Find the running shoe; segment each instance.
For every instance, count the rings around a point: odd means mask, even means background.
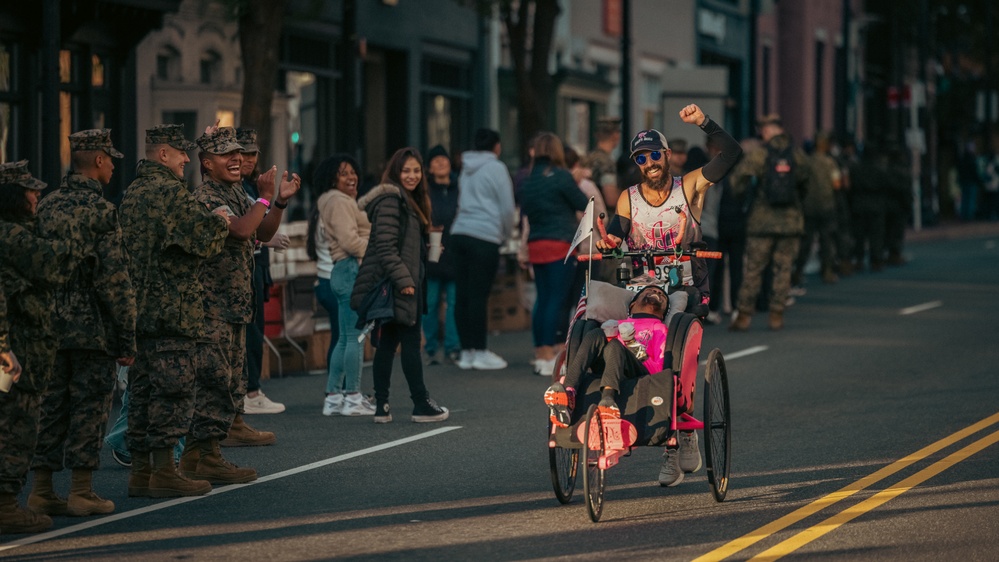
[[[475,350],[472,365],[473,368],[479,370],[494,370],[505,369],[508,365],[506,361],[491,351],[487,350]]]
[[[667,447],[664,453],[658,480],[661,487],[671,487],[680,484],[684,478],[684,472],[680,469],[679,462],[679,454],[678,449]]]
[[[549,406],[550,412],[550,421],[555,427],[565,428],[569,426],[571,419],[571,413],[574,406],[574,393],[571,388],[568,392],[561,383],[554,383],[544,393],[544,403]]]
[[[322,412],[324,416],[341,415],[344,404],[344,399],[342,394],[338,393],[334,393],[326,396],[324,403]]]
[[[699,450],[697,433],[694,431],[679,431],[679,458],[678,463],[683,472],[690,473],[700,470],[702,463],[701,456]]]

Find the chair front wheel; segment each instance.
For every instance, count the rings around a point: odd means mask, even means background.
[[[583,482],[589,516],[593,522],[599,522],[602,512],[605,482],[605,470],[600,467],[600,458],[604,453],[604,439],[603,428],[597,406],[591,405],[586,414],[584,429],[584,461]]]

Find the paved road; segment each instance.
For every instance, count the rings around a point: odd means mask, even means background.
[[[748,334],[731,334],[719,327],[708,327],[704,347],[719,347],[729,359],[734,427],[731,489],[725,503],[714,502],[702,470],[671,490],[654,485],[660,452],[642,447],[609,471],[604,520],[592,524],[579,497],[565,507],[555,501],[549,482],[542,395],[547,381],[529,374],[530,334],[505,334],[491,339],[497,351],[513,360],[507,370],[483,374],[441,365],[427,370],[431,392],[454,412],[445,424],[410,424],[402,374],[394,378],[396,422],[377,426],[368,418],[321,417],[323,377],[305,375],[269,381],[266,391],[289,406],[283,415],[250,417],[252,423],[279,433],[277,446],[226,451],[236,463],[256,467],[263,477],[254,484],[219,488],[207,497],[170,501],[126,498],[126,472],[106,457],[95,486],[118,505],[118,513],[104,518],[58,518],[54,532],[32,537],[2,537],[0,557],[30,560],[72,559],[369,560],[451,560],[616,559],[649,560],[817,558],[832,560],[994,560],[999,554],[993,540],[999,533],[999,414],[999,341],[999,235],[959,241],[925,240],[910,245],[910,264],[878,274],[860,274],[831,287],[814,282],[788,313],[785,331],[770,333],[761,314]]]

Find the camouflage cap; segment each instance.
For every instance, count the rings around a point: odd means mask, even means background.
[[[202,151],[210,154],[221,155],[243,150],[243,146],[236,141],[236,131],[231,127],[220,127],[212,134],[205,133],[195,141]]]
[[[253,129],[236,128],[236,139],[239,144],[242,145],[242,153],[248,153],[259,152],[259,148],[257,144],[256,131]]]
[[[198,147],[194,142],[187,140],[184,136],[183,126],[175,124],[161,124],[146,130],[146,137],[145,141],[147,145],[165,144],[182,151],[190,151]]]
[[[113,147],[110,134],[112,130],[106,129],[93,129],[81,131],[69,135],[70,147],[71,151],[81,151],[102,150],[106,152],[114,158],[122,158],[125,156]]]
[[[11,162],[0,164],[0,184],[11,184],[18,185],[27,189],[39,191],[47,187],[46,183],[33,177],[31,173],[28,169],[28,160],[22,160],[18,162]]]

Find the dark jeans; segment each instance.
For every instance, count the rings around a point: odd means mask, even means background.
[[[826,214],[806,215],[804,223],[805,231],[799,250],[798,256],[795,263],[795,280],[799,283],[803,282],[804,269],[811,254],[814,240],[818,237],[819,247],[819,255],[821,266],[821,273],[834,272],[836,268],[836,241],[835,237],[837,224],[836,215],[832,212]]]
[[[570,359],[564,383],[566,388],[577,388],[588,368],[601,376],[601,388],[611,388],[619,392],[621,384],[625,379],[636,378],[649,374],[645,366],[616,338],[608,341],[602,329],[593,329],[585,333],[577,349]]]
[[[535,347],[556,345],[560,333],[563,339],[568,323],[568,315],[567,304],[570,298],[577,269],[577,263],[573,260],[566,263],[559,261],[550,263],[533,265],[537,295],[532,315],[532,325],[533,339]]]
[[[329,317],[330,331],[330,341],[326,356],[327,356],[327,369],[331,362],[331,357],[335,346],[339,338],[338,304],[336,297],[333,293],[328,278],[319,278],[314,290],[318,302],[327,312]]]
[[[377,402],[388,402],[392,370],[396,349],[401,345],[401,357],[402,369],[408,384],[413,404],[430,397],[424,383],[421,354],[421,344],[422,330],[419,322],[411,326],[405,326],[393,322],[382,325],[379,343],[373,359],[373,373],[375,396]]]
[[[267,272],[255,259],[252,282],[253,302],[253,318],[250,324],[246,325],[245,335],[247,356],[245,363],[244,372],[247,379],[247,392],[254,392],[259,390],[263,355],[265,318],[264,313],[264,305],[267,288],[265,281]]]
[[[885,216],[884,209],[879,210],[855,211],[851,221],[854,228],[854,245],[853,258],[858,268],[863,268],[865,257],[865,249],[872,268],[880,268],[883,261],[885,233]]]
[[[456,300],[455,311],[455,319],[459,334],[462,350],[486,350],[487,330],[488,298],[495,279],[499,263],[499,245],[464,235],[451,235],[451,249],[455,271]]]
[[[719,260],[708,260],[711,297],[709,304],[709,309],[716,312],[724,310],[723,305],[725,301],[724,286],[725,263],[727,262],[730,289],[729,300],[731,307],[735,309],[738,296],[743,280],[746,239],[745,232],[733,233],[721,232],[713,248],[712,241],[706,238],[709,248],[723,253],[723,258]]]

